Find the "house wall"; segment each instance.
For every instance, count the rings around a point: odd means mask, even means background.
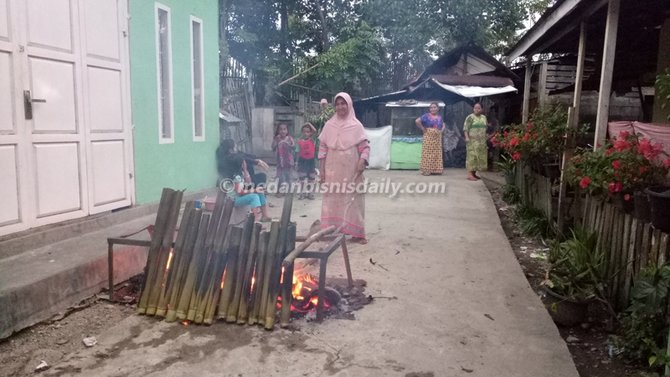
[[[214,155],[219,142],[218,119],[219,107],[218,0],[162,0],[157,2],[146,0],[129,0],[130,17],[130,54],[136,196],[136,202],[140,204],[159,200],[163,187],[193,191],[215,186],[217,176]],[[173,89],[172,96],[174,123],[174,142],[159,144],[159,111],[157,87],[156,26],[155,3],[170,8]],[[204,72],[204,114],[205,141],[193,141],[192,115],[191,15],[202,20]]]

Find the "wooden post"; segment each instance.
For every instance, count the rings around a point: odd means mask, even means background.
[[[609,0],[604,43],[603,58],[601,70],[601,74],[595,134],[594,141],[594,150],[600,146],[604,145],[606,137],[612,84],[617,37],[620,8],[620,0]]]
[[[538,104],[540,108],[544,108],[547,104],[548,100],[547,79],[548,73],[548,62],[545,61],[541,63],[538,84],[538,95],[537,93],[538,100]]]
[[[559,201],[557,218],[559,234],[564,231],[564,217],[566,216],[567,208],[565,208],[565,197],[567,189],[567,184],[564,179],[563,174],[569,161],[573,155],[575,146],[574,133],[578,127],[579,121],[581,98],[581,93],[583,81],[584,64],[586,41],[586,24],[583,20],[580,25],[580,33],[574,91],[572,107],[568,108],[568,125],[569,129],[566,135],[565,142],[565,146],[562,158],[559,194]],[[575,196],[579,195],[576,191]]]
[[[532,71],[532,56],[528,55],[530,56],[526,56],[526,65],[524,85],[523,99],[522,118],[522,123],[525,124],[527,123],[529,118],[530,98],[531,81]]]

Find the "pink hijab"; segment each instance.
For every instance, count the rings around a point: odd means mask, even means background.
[[[326,145],[329,149],[340,150],[345,150],[355,146],[367,139],[362,123],[356,118],[351,97],[346,93],[342,92],[335,95],[335,103],[339,97],[344,99],[348,106],[348,113],[343,117],[339,117],[336,112],[325,124],[319,136],[320,142]]]

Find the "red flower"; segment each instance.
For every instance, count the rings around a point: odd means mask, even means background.
[[[521,159],[521,153],[519,152],[514,152],[511,157],[515,161],[517,161]]]
[[[630,149],[631,145],[628,141],[619,139],[617,140],[616,140],[613,146],[614,149],[618,151],[624,151]]]
[[[618,138],[621,139],[627,139],[630,135],[631,134],[627,131],[621,131]]]
[[[623,188],[623,184],[620,182],[610,182],[608,185],[608,189],[610,193],[616,193],[621,192]]]
[[[616,170],[620,169],[621,165],[621,164],[620,160],[616,160],[612,161],[612,167]]]
[[[591,179],[587,176],[586,176],[581,179],[579,184],[582,189],[584,189],[589,186],[590,182],[591,184]]]
[[[529,140],[530,136],[530,134],[529,133],[525,133],[522,139],[522,141],[526,142],[527,141]]]
[[[515,136],[510,140],[509,145],[509,146],[513,148],[514,147],[518,146],[519,142],[519,140],[517,136]]]
[[[605,155],[608,156],[609,156],[616,151],[614,149],[613,147],[609,148],[605,151]]]
[[[624,198],[625,201],[629,201],[631,198],[630,194],[625,194],[623,198]]]

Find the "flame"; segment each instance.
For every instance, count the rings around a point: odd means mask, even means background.
[[[255,284],[256,279],[255,278],[255,272],[253,276],[252,275],[250,290],[250,291],[254,292],[253,291]]]
[[[171,265],[171,263],[173,259],[173,249],[170,249],[170,251],[168,257],[166,268],[166,270],[169,270]]]
[[[312,275],[308,273],[302,274],[294,274],[293,279],[292,297],[295,300],[291,306],[292,311],[306,312],[316,308],[318,301],[318,296],[314,294],[318,287],[318,280]],[[331,306],[328,300],[324,300],[324,308],[326,309]]]
[[[181,322],[182,325],[186,327],[189,325],[189,321],[187,320],[185,320]]]

